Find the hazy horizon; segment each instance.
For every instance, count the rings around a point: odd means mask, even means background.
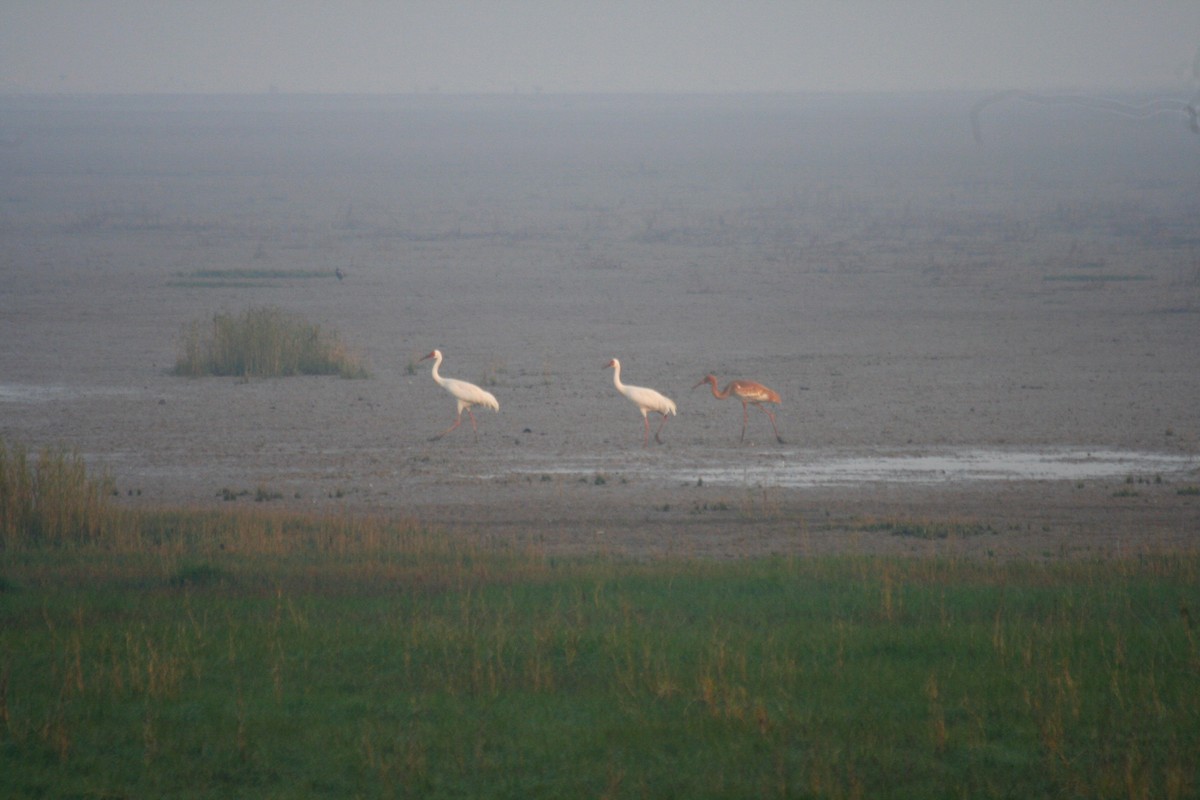
[[[6,3],[0,10],[0,93],[125,94],[672,94],[853,93],[1038,91],[1195,93],[1200,87],[1200,4],[1160,0],[1136,5],[1120,2],[1012,3],[924,0],[901,4],[802,2],[614,2],[597,5],[548,2],[445,4],[432,2],[323,4],[304,0],[283,5],[222,0],[197,4],[126,0],[92,4],[53,1]]]

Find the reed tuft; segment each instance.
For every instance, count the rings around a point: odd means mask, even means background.
[[[86,466],[79,456],[62,450],[44,449],[33,459],[21,445],[10,446],[0,439],[0,544],[7,549],[22,544],[43,544],[58,545],[75,542],[93,542],[103,538],[115,520],[107,499],[112,493],[111,481],[106,475],[95,479],[88,475]]]
[[[175,375],[198,377],[205,375],[271,377],[302,375],[339,375],[346,378],[364,378],[370,375],[361,358],[350,351],[337,333],[308,322],[299,316],[274,307],[256,307],[238,315],[218,313],[209,321],[197,321],[184,326],[180,342],[180,350],[174,370]]]

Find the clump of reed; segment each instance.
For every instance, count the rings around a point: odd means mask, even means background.
[[[505,557],[489,547],[487,560],[481,546],[447,536],[409,520],[360,515],[306,513],[284,508],[224,509],[129,509],[113,500],[119,495],[108,473],[92,476],[82,458],[64,449],[47,448],[32,456],[24,446],[0,440],[0,553],[45,554],[71,562],[77,559],[85,574],[92,574],[97,563],[112,555],[128,567],[145,560],[160,567],[188,563],[216,564],[230,558],[238,562],[231,570],[258,568],[258,558],[288,558],[302,572],[331,558],[352,564],[356,580],[372,576],[392,581],[400,576],[411,582],[456,583],[490,564],[503,563],[517,575],[540,568],[540,561],[515,550]]]
[[[58,544],[95,541],[108,534],[115,519],[108,500],[112,492],[111,480],[105,476],[94,478],[88,475],[86,465],[78,455],[59,449],[45,449],[33,457],[21,445],[9,446],[0,438],[0,543],[6,549],[21,544]]]
[[[346,378],[364,378],[370,375],[361,358],[350,351],[338,334],[281,309],[269,306],[252,308],[239,315],[219,312],[208,321],[196,321],[184,326],[174,373],[178,375],[197,377],[205,375],[271,377],[302,375],[339,375]]]

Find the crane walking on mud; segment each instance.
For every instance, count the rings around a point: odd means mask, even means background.
[[[499,411],[499,403],[491,393],[471,383],[457,379],[440,377],[439,370],[444,355],[436,349],[420,360],[434,359],[432,374],[433,380],[457,399],[457,418],[453,425],[441,434],[431,437],[431,442],[439,439],[459,427],[463,410],[467,411],[477,440],[477,430],[476,421],[471,410],[473,405],[479,405]]]
[[[748,418],[748,405],[753,404],[765,413],[770,419],[777,441],[782,444],[784,443],[777,430],[774,413],[761,404],[768,403],[781,404],[781,398],[777,392],[757,382],[745,380],[731,380],[723,390],[718,391],[718,379],[710,373],[693,386],[693,390],[706,383],[710,385],[713,396],[718,399],[728,398],[731,394],[741,401],[743,408],[743,421],[741,438],[743,442]]]
[[[667,415],[676,415],[676,406],[673,401],[655,390],[647,387],[631,386],[623,384],[620,378],[621,366],[619,360],[613,358],[604,367],[614,369],[613,381],[616,388],[621,394],[637,405],[644,419],[644,446],[648,446],[649,436],[649,429],[648,412],[653,411],[658,413],[663,417],[655,433],[655,441],[661,444],[660,433],[667,419]]]

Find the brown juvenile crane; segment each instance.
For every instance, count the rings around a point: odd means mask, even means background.
[[[777,430],[774,413],[762,404],[766,403],[781,404],[781,398],[777,392],[757,382],[737,379],[729,381],[723,390],[718,390],[718,379],[710,373],[693,386],[693,390],[706,383],[710,385],[713,396],[718,399],[728,398],[731,394],[741,401],[743,408],[743,421],[741,438],[743,442],[748,418],[748,405],[753,404],[765,413],[770,420],[778,443],[784,443]]]

